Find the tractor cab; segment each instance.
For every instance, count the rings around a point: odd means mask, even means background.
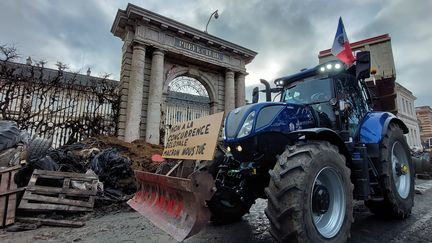
[[[296,104],[310,106],[314,111],[316,115],[318,127],[322,127],[329,128],[336,131],[349,131],[350,137],[353,137],[356,129],[359,122],[370,109],[368,93],[366,86],[358,80],[353,72],[353,68],[349,68],[340,62],[333,61],[318,66],[310,70],[305,70],[301,75],[306,77],[302,79],[297,79],[298,75],[278,79],[274,82],[277,86],[282,88],[281,102],[292,104]],[[313,76],[307,77],[307,72]]]
[[[358,61],[357,65],[349,67],[340,61],[332,61],[322,64],[310,69],[305,69],[300,72],[293,75],[282,77],[275,80],[276,88],[270,89],[265,80],[260,81],[266,85],[266,90],[261,91],[267,93],[276,92],[280,92],[280,102],[310,107],[315,114],[317,127],[329,128],[336,131],[347,132],[351,138],[355,135],[358,124],[370,109],[370,96],[367,88],[364,79],[369,77],[370,64],[368,52],[360,52],[358,55]],[[257,92],[253,93],[256,96]]]

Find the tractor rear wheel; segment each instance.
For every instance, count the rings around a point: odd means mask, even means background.
[[[407,143],[402,130],[397,124],[391,123],[389,128],[380,145],[380,161],[382,168],[382,174],[380,178],[380,185],[383,190],[383,200],[379,201],[366,201],[365,205],[369,208],[371,212],[378,216],[386,218],[407,218],[411,213],[412,208],[414,204],[414,167]]]
[[[279,157],[274,169],[270,171],[271,179],[269,185],[265,190],[268,200],[268,205],[265,212],[270,222],[270,233],[280,242],[344,242],[348,239],[353,218],[353,199],[352,194],[353,186],[350,180],[350,172],[346,165],[346,161],[343,155],[339,153],[337,147],[325,141],[311,141],[306,143],[300,142],[287,148]]]

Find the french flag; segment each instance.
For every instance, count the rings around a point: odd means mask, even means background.
[[[334,40],[333,45],[331,49],[331,53],[346,64],[350,66],[351,65],[352,65],[355,60],[354,56],[353,56],[351,48],[345,30],[342,20],[340,16],[336,34]]]

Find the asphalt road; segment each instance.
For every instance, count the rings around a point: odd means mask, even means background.
[[[132,211],[121,211],[98,218],[94,218],[87,221],[86,226],[79,228],[66,228],[44,227],[31,231],[13,233],[0,230],[0,242],[10,242],[14,243],[27,242],[99,242],[107,243],[112,242],[176,242],[173,238],[163,232],[137,213]],[[411,242],[432,242],[432,188],[432,181],[416,181],[424,193],[415,195],[415,205],[411,217],[405,220],[380,220],[375,217],[363,206],[362,202],[355,202],[355,221],[352,227],[350,242]],[[185,241],[190,243],[205,242],[221,242],[225,243],[236,242],[274,242],[268,231],[269,223],[264,213],[266,205],[266,200],[258,200],[251,210],[250,214],[246,215],[242,221],[228,225],[210,225],[198,234]]]

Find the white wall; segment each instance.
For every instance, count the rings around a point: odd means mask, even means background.
[[[421,147],[420,132],[419,125],[418,123],[414,106],[414,102],[415,98],[412,94],[408,93],[406,89],[397,84],[396,86],[397,96],[397,104],[398,112],[397,116],[406,124],[409,130],[409,133],[405,135],[407,139],[408,144],[411,148],[416,147]]]

